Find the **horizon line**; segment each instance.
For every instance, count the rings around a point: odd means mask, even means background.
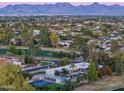
[[[119,3],[121,2],[0,2],[0,8],[6,7],[8,5],[19,5],[23,4],[36,5],[41,5],[50,4],[54,4],[52,5],[59,3],[68,3],[74,6],[76,6],[85,5],[83,6],[92,5],[94,3],[98,3],[102,5],[107,5],[108,6],[115,5],[124,6],[124,2]]]

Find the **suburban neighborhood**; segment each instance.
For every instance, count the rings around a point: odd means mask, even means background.
[[[120,89],[124,90],[124,84],[123,80],[124,74],[124,16],[99,16],[91,15],[87,16],[77,15],[21,15],[14,15],[12,16],[0,16],[0,90],[3,91],[36,91],[71,91],[100,90],[111,91]]]

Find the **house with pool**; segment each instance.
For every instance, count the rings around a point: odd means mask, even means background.
[[[86,74],[89,66],[89,63],[83,62],[80,63],[72,64],[60,67],[50,69],[46,70],[46,79],[54,80],[56,83],[63,83],[67,80],[69,79],[74,80],[79,76],[82,76]],[[101,68],[104,66],[100,65],[97,67]]]
[[[53,68],[47,68],[44,70],[45,72],[44,74],[40,74],[34,75],[34,77],[28,82],[31,84],[37,87],[38,86],[48,86],[54,84],[65,84],[65,83],[67,80],[76,81],[77,78],[80,77],[82,78],[80,79],[82,79],[80,83],[83,84],[88,83],[88,79],[87,81],[86,76],[88,69],[90,63],[84,62],[80,62],[82,63],[75,63],[64,66]],[[40,69],[41,71],[42,67],[40,67],[38,68],[26,69],[26,72],[28,69],[28,73],[29,72],[35,69],[35,70],[39,69],[38,70]],[[102,65],[98,65],[99,69],[100,68],[104,67]]]

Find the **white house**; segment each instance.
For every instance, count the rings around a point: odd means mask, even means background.
[[[59,67],[46,70],[46,76],[51,77],[55,77],[55,72],[56,70],[61,72],[62,70],[62,68],[64,68],[68,70],[69,71],[71,71],[71,65],[67,65],[65,66]],[[74,65],[78,68],[76,69],[87,69],[89,65],[89,63],[83,62],[79,63],[77,63]]]
[[[71,40],[62,40],[64,41],[60,41],[57,43],[63,46],[69,47],[70,45],[73,41]]]
[[[65,66],[59,67],[46,70],[46,77],[50,78],[55,80],[56,83],[64,83],[65,79],[67,79],[65,80],[69,79],[69,77],[67,78],[68,77],[63,77],[57,76],[55,75],[55,71],[60,71],[61,72],[64,67],[66,69],[70,72],[72,72],[71,75],[72,73],[73,75],[73,71],[71,71],[74,70],[74,68],[72,69],[72,66],[73,65],[67,65]],[[88,68],[89,67],[89,63],[83,62],[80,63],[73,64],[75,65],[75,71],[76,70],[80,69],[79,70],[80,72],[81,70],[83,74],[83,70],[85,74],[85,72]],[[99,65],[99,68],[102,68],[104,66]],[[74,72],[74,73],[78,73],[79,72]]]
[[[34,36],[39,35],[40,35],[40,30],[33,30],[33,34]]]

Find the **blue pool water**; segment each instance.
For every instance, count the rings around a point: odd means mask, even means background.
[[[42,81],[44,80],[37,80],[39,81],[35,81],[29,84],[36,86],[47,86],[53,84],[52,82]]]

